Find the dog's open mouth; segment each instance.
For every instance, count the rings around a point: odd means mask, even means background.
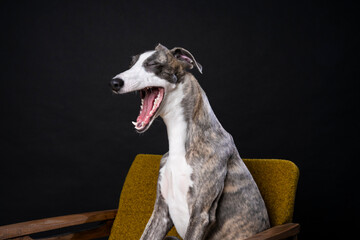
[[[150,87],[140,90],[141,103],[139,116],[137,118],[136,122],[131,122],[134,124],[135,128],[138,132],[142,132],[146,130],[149,125],[152,121],[156,114],[159,109],[159,108],[164,97],[164,88],[158,87]]]

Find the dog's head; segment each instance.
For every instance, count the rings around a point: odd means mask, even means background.
[[[188,50],[178,47],[176,47],[170,50],[160,44],[154,50],[145,52],[132,57],[129,69],[117,75],[110,81],[110,85],[114,93],[121,94],[130,92],[139,91],[141,99],[141,104],[139,116],[137,118],[136,122],[133,122],[136,130],[140,133],[145,132],[151,125],[155,118],[159,116],[162,108],[162,104],[169,94],[171,94],[183,80],[188,70],[196,67],[202,74],[202,67]]]

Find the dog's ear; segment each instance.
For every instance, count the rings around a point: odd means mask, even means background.
[[[186,66],[187,68],[192,69],[195,65],[201,74],[202,72],[202,68],[201,64],[197,62],[192,54],[187,50],[183,48],[179,47],[176,47],[170,50],[170,51],[174,57]]]
[[[161,44],[159,43],[155,48],[156,51],[162,50],[166,52],[169,52],[169,49]]]
[[[162,63],[165,63],[167,60],[167,54],[171,53],[170,52],[169,49],[164,46],[163,45],[159,43],[155,48],[155,50],[159,52],[159,54],[157,58],[157,62],[158,61]]]

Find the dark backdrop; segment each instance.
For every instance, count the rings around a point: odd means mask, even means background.
[[[297,194],[294,220],[302,225],[302,239],[313,239],[349,235],[354,229],[359,208],[354,185],[358,157],[355,153],[358,140],[357,104],[358,56],[354,49],[358,41],[358,28],[355,24],[354,6],[350,2],[332,3],[325,1],[232,1],[205,2],[189,1],[27,1],[0,1],[1,50],[1,110],[0,225],[40,218],[80,212],[116,208],[124,179],[136,153],[164,154],[168,148],[165,126],[159,118],[145,134],[136,134],[130,121],[136,120],[140,103],[139,96],[132,94],[121,96],[113,95],[107,85],[111,78],[128,67],[130,56],[155,47],[159,42],[168,47],[181,46],[191,51],[204,68],[204,75],[194,73],[207,94],[214,110],[223,125],[233,136],[243,158],[283,158],[292,160],[299,166],[301,174]]]

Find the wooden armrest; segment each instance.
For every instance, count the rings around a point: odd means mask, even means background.
[[[117,209],[112,209],[114,210],[109,210],[90,212],[79,214],[75,214],[56,217],[47,218],[38,220],[35,220],[19,223],[2,226],[0,226],[0,240],[19,237],[36,233],[52,230],[73,226],[94,222],[103,221],[107,221],[112,220],[116,217]]]
[[[250,237],[245,240],[278,240],[283,239],[294,236],[298,234],[300,230],[300,225],[296,223],[286,223],[288,224],[279,225],[266,230]]]

